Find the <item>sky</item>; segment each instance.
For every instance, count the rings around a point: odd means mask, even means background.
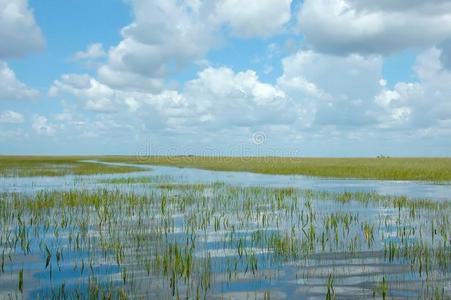
[[[48,155],[89,154],[123,154],[141,156],[166,154],[175,155],[378,156],[451,156],[451,0],[249,0],[245,1],[231,0],[0,0],[0,154]]]

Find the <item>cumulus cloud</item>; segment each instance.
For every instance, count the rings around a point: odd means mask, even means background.
[[[291,0],[251,0],[247,1],[231,0],[219,1],[216,10],[216,14],[218,18],[229,25],[232,31],[232,34],[239,37],[267,37],[278,33],[282,30],[284,25],[291,19]]]
[[[440,58],[442,53],[440,49],[434,47],[423,52],[419,55],[415,64],[414,68],[419,78],[420,83],[424,91],[424,95],[412,99],[416,107],[416,113],[415,118],[417,123],[426,125],[441,124],[451,121],[451,104],[449,96],[451,95],[451,87],[449,83],[451,82],[451,71],[444,66]]]
[[[442,133],[451,127],[451,105],[449,99],[449,95],[451,95],[451,88],[448,83],[451,82],[451,73],[442,62],[442,50],[438,48],[433,47],[419,54],[413,68],[418,78],[417,82],[398,82],[391,90],[385,87],[375,98],[375,103],[384,110],[385,114],[379,114],[380,127],[396,127],[402,126],[416,132],[426,132],[430,136]]]
[[[301,7],[298,17],[299,21],[299,31],[304,34],[308,45],[319,51],[344,55],[351,53],[370,54],[390,54],[408,48],[427,48],[443,41],[451,36],[451,4],[445,0],[423,1],[379,1],[373,0],[369,1],[347,0],[306,0]]]
[[[192,148],[178,148],[168,153],[190,153],[204,148],[213,153],[219,149],[232,149],[241,143],[248,142],[254,132],[263,131],[269,141],[285,145],[289,140],[291,145],[326,145],[325,140],[345,150],[350,142],[373,140],[372,147],[386,140],[410,140],[415,136],[426,138],[450,134],[451,108],[449,102],[451,74],[443,65],[440,58],[442,54],[440,49],[432,48],[419,55],[414,67],[417,80],[412,82],[399,82],[394,85],[390,84],[382,77],[383,59],[379,56],[363,56],[355,54],[340,57],[304,49],[283,59],[283,73],[274,84],[263,82],[253,70],[237,72],[227,67],[208,67],[199,72],[195,78],[186,82],[180,90],[167,89],[159,92],[132,91],[113,88],[87,75],[64,75],[55,82],[49,93],[53,95],[76,99],[81,108],[98,113],[90,116],[76,109],[58,115],[54,119],[59,122],[58,128],[47,120],[43,123],[51,127],[50,132],[68,131],[88,139],[103,137],[105,143],[113,143],[114,137],[143,140],[143,136],[150,136],[160,143],[171,145],[191,145]],[[221,147],[215,148],[217,136],[221,136]],[[197,143],[190,144],[192,136]]]
[[[34,18],[33,13],[27,3],[27,0],[17,0],[13,1],[7,0],[0,0],[0,59],[20,57],[31,52],[42,50],[45,45],[45,41],[41,31],[37,25]]]
[[[371,124],[376,121],[369,113],[373,105],[373,96],[381,90],[379,82],[382,77],[382,68],[383,62],[380,57],[365,57],[355,54],[342,57],[318,53],[308,50],[304,50],[287,57],[283,61],[283,74],[278,80],[278,85],[291,96],[293,100],[303,104],[305,119],[310,121],[309,126],[335,125],[340,126],[362,126]]]
[[[208,68],[199,73],[197,79],[188,82],[184,94],[192,103],[196,103],[202,110],[205,116],[209,116],[208,123],[214,126],[252,126],[266,124],[289,124],[295,121],[297,117],[295,103],[286,95],[284,91],[273,85],[261,82],[255,72],[250,70],[242,72],[234,73],[231,69],[223,67],[224,68]]]
[[[223,36],[220,30],[225,26],[229,26],[233,35],[244,38],[261,37],[268,37],[281,31],[285,23],[289,21],[291,15],[290,6],[291,0],[256,0],[241,2],[233,0],[219,1],[192,1],[158,0],[151,1],[135,0],[131,2],[135,16],[133,22],[121,30],[122,40],[117,46],[111,48],[108,53],[108,62],[97,70],[99,80],[115,88],[133,90],[157,92],[165,88],[165,78],[176,73],[189,64],[203,60],[207,52],[221,43]]]
[[[0,100],[13,100],[31,98],[36,97],[39,93],[33,89],[28,87],[23,83],[17,79],[14,72],[8,66],[5,62],[0,61]]]
[[[8,1],[10,0],[0,0],[0,93],[0,100],[12,100],[37,97],[38,91],[28,87],[16,78],[14,71],[10,69],[8,65],[1,59],[16,58],[21,57],[32,52],[38,51],[44,48],[45,44],[44,38],[39,27],[36,25],[32,11],[29,7],[26,0]]]
[[[117,124],[113,127],[140,132],[167,133],[171,136],[199,133],[206,135],[224,131],[226,127],[247,134],[250,127],[266,126],[283,127],[296,121],[298,106],[276,85],[262,82],[254,71],[235,72],[227,67],[206,67],[193,79],[186,82],[179,89],[165,82],[186,65],[203,61],[207,52],[220,44],[228,34],[243,38],[266,37],[281,32],[291,16],[290,8],[291,0],[248,1],[239,4],[235,1],[195,1],[157,0],[153,1],[135,0],[130,2],[134,13],[134,21],[121,30],[122,40],[107,52],[107,62],[99,67],[95,77],[84,74],[67,74],[54,81],[49,91],[50,96],[76,100],[80,109],[97,113],[95,118],[103,118],[94,122],[73,117],[73,113],[65,113],[57,116],[62,126],[76,122],[87,128],[96,128],[97,132],[104,132],[108,126],[100,130],[102,124]],[[93,53],[102,53],[100,46],[89,46],[86,50],[75,54],[76,58],[84,59]]]
[[[405,126],[410,123],[414,108],[411,102],[412,99],[418,97],[424,97],[424,91],[420,83],[405,83],[401,82],[396,84],[392,90],[384,88],[379,94],[375,96],[375,103],[384,111],[376,116],[379,122],[379,127],[384,128],[390,128],[402,126]]]
[[[263,82],[253,70],[236,72],[226,67],[207,67],[198,73],[195,79],[187,81],[180,90],[166,89],[155,92],[115,88],[88,75],[67,74],[56,80],[49,91],[49,95],[75,99],[82,109],[97,113],[94,120],[66,113],[57,116],[59,130],[77,129],[80,135],[87,138],[102,135],[107,136],[113,132],[122,136],[146,134],[165,140],[173,138],[175,143],[188,142],[187,136],[196,136],[206,144],[211,143],[217,135],[225,135],[228,143],[262,130],[275,141],[282,136],[295,142],[299,142],[311,139],[316,140],[326,137],[335,141],[353,141],[371,138],[396,138],[396,134],[406,136],[420,135],[427,136],[435,129],[434,134],[444,134],[451,123],[451,107],[449,102],[451,74],[442,63],[442,49],[432,48],[419,55],[414,67],[418,80],[413,82],[399,82],[392,86],[382,77],[383,59],[380,55],[369,55],[350,54],[343,56],[321,53],[310,50],[301,50],[284,58],[282,75],[272,84]],[[48,133],[55,133],[56,127],[45,120],[41,122],[49,126]],[[47,132],[43,125],[41,132]]]
[[[88,45],[85,51],[80,51],[74,54],[73,59],[77,60],[96,59],[104,57],[106,53],[101,43],[94,43]]]
[[[197,5],[195,1],[181,2],[173,0],[158,0],[152,1],[134,0],[132,4],[135,17],[134,22],[123,28],[121,32],[123,39],[116,47],[111,48],[108,54],[108,63],[98,70],[100,80],[116,88],[131,89],[154,91],[162,88],[164,77],[176,71],[189,62],[202,58],[214,42],[211,33],[211,28],[206,21],[205,11]]]
[[[115,106],[116,91],[106,85],[99,82],[87,74],[66,74],[61,76],[60,80],[55,80],[49,91],[49,95],[54,97],[62,93],[67,93],[72,95],[78,99],[82,99],[84,107],[89,110],[100,112],[112,112],[119,108]]]
[[[153,93],[115,89],[108,86],[87,75],[68,74],[55,81],[49,91],[49,95],[54,97],[58,96],[71,97],[77,100],[82,110],[95,112],[103,120],[87,126],[102,127],[102,131],[107,130],[101,124],[114,122],[116,128],[120,127],[125,128],[134,127],[138,130],[145,130],[150,128],[157,129],[161,131],[176,126],[177,120],[183,120],[196,113],[194,107],[189,107],[184,97],[176,91],[168,90],[153,94]],[[58,117],[64,122],[71,121],[68,114]]]
[[[377,134],[379,130],[388,130],[414,133],[433,128],[437,129],[436,133],[441,132],[451,124],[451,105],[449,99],[450,91],[451,73],[442,62],[442,50],[433,46],[419,54],[413,68],[418,80],[411,82],[396,82],[393,87],[388,87],[382,76],[383,61],[380,56],[363,56],[355,54],[340,56],[319,53],[309,50],[303,50],[293,55],[286,57],[283,61],[283,74],[278,80],[277,86],[295,101],[301,104],[304,119],[310,131],[319,133],[330,125],[343,134],[354,132],[365,129],[370,133]]]
[[[111,107],[116,114],[128,114],[128,119],[135,118],[153,127],[173,131],[194,130],[213,131],[226,127],[243,127],[256,126],[264,124],[289,124],[294,122],[297,116],[295,103],[280,89],[273,85],[261,82],[255,72],[250,70],[236,73],[232,70],[224,67],[218,68],[209,67],[199,72],[196,79],[187,82],[182,91],[166,90],[156,93],[129,91],[113,89],[86,75],[65,75],[60,79],[55,81],[49,92],[51,96],[66,95],[74,97],[81,103],[84,109],[100,112],[109,112]]]
[[[38,135],[51,136],[55,135],[57,131],[57,129],[55,125],[49,123],[47,117],[40,115],[38,115],[33,118],[32,123],[32,128]]]
[[[1,111],[0,114],[0,123],[19,124],[24,122],[24,116],[21,114],[17,112],[9,110],[5,110],[7,111]]]
[[[145,134],[175,145],[192,142],[197,149],[210,145],[221,135],[221,148],[234,143],[244,136],[248,142],[253,132],[263,131],[271,141],[279,141],[281,145],[319,140],[324,141],[321,145],[344,143],[342,148],[347,150],[349,141],[373,140],[375,144],[386,139],[393,141],[402,136],[422,136],[451,133],[451,106],[449,101],[451,76],[450,67],[450,1],[410,1],[305,0],[301,6],[299,16],[299,31],[306,35],[302,49],[290,39],[286,41],[287,52],[271,39],[265,54],[274,69],[266,68],[266,72],[280,72],[274,61],[287,54],[282,61],[282,73],[275,81],[264,82],[254,70],[234,70],[226,66],[219,67],[217,63],[195,65],[201,70],[192,78],[179,85],[167,84],[182,67],[195,62],[205,61],[206,54],[228,37],[249,38],[263,38],[282,32],[290,18],[291,1],[224,1],[131,0],[134,13],[133,22],[121,30],[122,40],[106,53],[101,44],[92,44],[73,56],[80,60],[105,58],[96,75],[80,74],[66,74],[54,81],[49,91],[50,96],[63,98],[74,106],[54,116],[36,116],[33,120],[33,128],[38,134],[51,135],[70,132],[83,138],[98,139],[111,146],[119,135],[122,141],[141,140]],[[413,69],[417,78],[411,82],[396,82],[383,78],[384,55],[412,47],[422,48]]]

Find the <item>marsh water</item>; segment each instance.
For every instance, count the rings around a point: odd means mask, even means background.
[[[429,182],[415,181],[371,180],[326,178],[297,175],[273,175],[244,172],[213,171],[191,168],[168,167],[121,163],[112,163],[100,162],[103,164],[117,166],[130,166],[143,168],[145,171],[121,174],[105,174],[80,176],[40,177],[8,177],[0,179],[0,187],[1,191],[33,192],[45,189],[60,190],[94,188],[99,186],[99,180],[104,179],[124,178],[161,175],[170,177],[180,183],[204,183],[223,182],[229,184],[243,186],[290,187],[332,192],[373,192],[383,195],[399,195],[419,199],[432,199],[436,201],[451,200],[451,184],[441,184]],[[87,162],[100,163],[96,161],[84,161]]]
[[[422,182],[343,179],[328,179],[300,176],[267,175],[238,172],[223,172],[159,166],[141,166],[144,171],[124,174],[50,177],[9,177],[0,179],[1,202],[0,211],[0,299],[32,298],[117,299],[323,299],[426,298],[449,299],[451,295],[451,232],[450,215],[451,185]]]

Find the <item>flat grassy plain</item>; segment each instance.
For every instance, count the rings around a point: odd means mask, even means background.
[[[124,173],[138,171],[142,169],[133,167],[113,166],[82,162],[80,161],[83,160],[90,159],[88,157],[72,156],[20,156],[0,156],[0,176],[7,177],[55,176],[74,175],[108,174],[115,173]]]
[[[97,158],[103,161],[173,166],[180,167],[188,167],[221,171],[238,171],[268,174],[295,174],[311,176],[345,178],[377,179],[386,180],[411,180],[441,182],[451,181],[451,158],[304,158],[282,157],[208,157],[186,156],[160,156],[138,157],[115,156]]]
[[[451,181],[451,158],[322,158],[278,157],[211,157],[189,156],[151,156],[147,157],[129,156],[0,156],[0,176],[61,176],[70,174],[79,175],[121,173],[140,171],[139,167],[121,166],[112,166],[82,162],[84,160],[96,160],[106,162],[111,162],[137,164],[144,164],[195,168],[219,171],[229,171],[250,172],[266,174],[299,175],[338,178],[347,178],[393,180],[429,181],[438,183]]]

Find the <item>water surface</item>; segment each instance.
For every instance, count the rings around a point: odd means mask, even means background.
[[[0,299],[23,298],[98,298],[102,297],[168,299],[177,298],[204,299],[325,299],[328,294],[339,298],[372,299],[376,297],[403,298],[428,298],[447,299],[451,294],[451,247],[450,206],[446,205],[451,194],[451,186],[421,182],[315,178],[311,177],[211,171],[194,169],[156,166],[141,166],[144,171],[124,174],[20,178],[1,178],[0,225]],[[403,195],[413,199],[430,199],[430,202],[415,202],[405,199],[379,197],[374,195]],[[371,192],[371,195],[340,197],[341,192]]]

